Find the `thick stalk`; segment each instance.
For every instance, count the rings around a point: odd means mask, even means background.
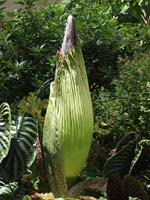
[[[43,139],[43,144],[44,160],[44,164],[47,176],[48,182],[50,189],[50,191],[54,194],[55,198],[58,197],[66,197],[68,193],[67,185],[64,171],[64,167],[62,154],[61,145],[61,140],[60,133],[58,127],[58,120],[56,115],[55,114],[54,104],[55,100],[53,102],[53,94],[51,90],[51,94],[49,100],[49,104],[48,106],[44,124]]]

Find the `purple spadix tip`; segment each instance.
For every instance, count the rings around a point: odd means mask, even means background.
[[[70,49],[74,47],[76,43],[77,37],[76,29],[75,24],[75,22],[73,16],[69,15],[67,19],[66,27],[63,41],[61,51],[62,56],[64,57],[65,55],[68,51]]]

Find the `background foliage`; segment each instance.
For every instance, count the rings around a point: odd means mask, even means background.
[[[116,8],[115,4],[107,4],[102,1],[77,1],[75,2],[70,0],[60,4],[51,5],[46,8],[35,10],[34,7],[37,2],[33,0],[29,1],[20,1],[21,8],[12,12],[7,13],[8,16],[1,18],[2,24],[2,30],[0,33],[0,41],[1,57],[0,68],[1,72],[0,79],[0,87],[1,89],[0,100],[10,102],[8,103],[16,102],[29,93],[39,89],[44,82],[48,80],[50,81],[53,79],[56,60],[56,51],[60,49],[60,45],[62,41],[62,37],[64,30],[65,21],[68,14],[72,14],[75,16],[79,33],[81,39],[83,52],[88,74],[90,87],[92,91],[96,86],[111,88],[110,84],[113,78],[118,76],[118,56],[132,56],[135,52],[144,51],[148,48],[150,34],[148,25],[138,23],[134,24],[132,23],[120,24],[115,16],[116,12],[120,13],[120,6]],[[48,91],[43,94],[44,96],[48,96]]]

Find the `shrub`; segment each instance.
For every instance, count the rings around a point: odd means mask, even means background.
[[[28,1],[22,0],[20,5],[21,9],[9,12],[7,17],[3,16],[1,10],[1,21],[3,21],[3,31],[0,32],[0,49],[1,53],[0,72],[0,89],[1,87],[0,101],[5,101],[13,103],[17,102],[29,93],[39,89],[44,82],[53,80],[56,60],[56,52],[60,47],[62,39],[61,35],[64,30],[64,24],[67,15],[71,14],[75,16],[82,44],[83,53],[87,69],[90,87],[92,91],[97,86],[102,86],[106,88],[110,88],[110,83],[114,77],[118,77],[118,68],[117,59],[118,55],[125,56],[125,55],[130,56],[136,51],[144,51],[149,45],[149,30],[148,26],[136,24],[119,24],[114,15],[113,7],[111,3],[107,4],[102,1],[75,1],[70,0],[63,3],[49,6],[38,10],[34,9],[35,0]],[[49,90],[44,91],[41,97],[43,98],[48,97]]]
[[[118,79],[114,79],[112,83],[114,86],[114,92],[110,92],[103,89],[98,92],[98,96],[95,92],[93,95],[93,98],[95,117],[96,132],[103,133],[110,133],[114,136],[119,137],[130,132],[134,132],[138,134],[138,133],[143,135],[143,137],[150,137],[150,78],[149,80],[150,69],[149,65],[150,61],[149,54],[144,54],[135,57],[133,61],[128,61],[124,64],[120,64],[119,77]]]
[[[0,86],[1,90],[0,101],[4,100],[8,102],[16,102],[22,98],[30,92],[40,88],[42,83],[48,79],[52,81],[54,73],[56,56],[56,50],[59,49],[59,44],[60,40],[59,33],[63,31],[63,27],[60,20],[61,15],[59,12],[59,7],[52,8],[43,10],[39,10],[33,11],[33,5],[30,5],[30,0],[28,6],[28,1],[23,1],[27,4],[25,9],[22,5],[21,10],[16,10],[8,14],[10,18],[4,19],[4,26],[3,30],[0,34],[0,47],[2,54],[2,58],[0,64],[0,70],[1,74],[0,79]]]

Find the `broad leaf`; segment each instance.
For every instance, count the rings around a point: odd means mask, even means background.
[[[141,146],[144,148],[150,148],[150,139],[144,139],[140,141],[139,144]]]
[[[12,133],[12,137],[10,149],[8,156],[4,159],[0,166],[0,176],[4,177],[7,180],[15,180],[19,177],[23,176],[25,172],[26,173],[27,173],[27,169],[31,166],[35,158],[35,154],[36,148],[35,144],[37,136],[37,124],[35,120],[32,117],[28,116],[20,116],[22,117],[17,117],[17,118],[13,123],[11,133]]]
[[[0,105],[0,163],[1,163],[3,159],[7,156],[9,150],[11,138],[10,130],[11,124],[11,114],[9,105],[6,103],[4,103]]]
[[[109,158],[105,164],[104,169],[104,173],[106,177],[108,177],[112,176],[112,175],[117,173],[128,174],[132,159],[134,158],[134,153],[136,142],[134,141],[129,142],[127,145],[126,145],[118,152],[114,155]]]
[[[3,181],[3,185],[1,180],[0,189],[0,200],[22,200],[24,195],[24,189],[23,185],[17,182],[14,182],[6,184]]]
[[[141,155],[143,148],[141,145],[138,145],[135,150],[135,155],[133,160],[132,160],[129,172],[129,174],[131,174],[134,167],[138,160]]]

